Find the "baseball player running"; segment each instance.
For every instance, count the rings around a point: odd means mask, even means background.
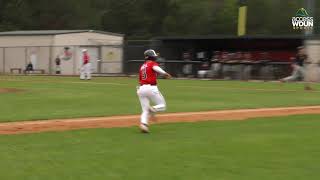
[[[160,92],[157,86],[157,74],[163,75],[167,78],[171,78],[171,75],[160,68],[157,62],[156,63],[157,55],[155,51],[151,49],[144,51],[145,60],[144,64],[140,67],[139,74],[139,82],[140,86],[137,89],[137,93],[141,104],[142,110],[140,128],[141,132],[145,133],[149,132],[148,124],[149,118],[154,116],[156,112],[165,111],[166,109],[166,103],[164,98]],[[154,106],[151,106],[150,103],[154,103]]]

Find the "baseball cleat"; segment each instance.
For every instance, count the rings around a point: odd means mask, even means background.
[[[149,133],[149,129],[147,124],[142,124],[144,123],[140,124],[140,126],[139,126],[142,133]]]

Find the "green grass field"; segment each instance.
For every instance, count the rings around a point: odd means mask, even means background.
[[[1,103],[0,106],[1,111],[0,122],[13,121],[45,119],[82,117],[95,116],[104,116],[134,114],[140,114],[140,105],[136,93],[136,88],[137,82],[136,78],[95,78],[91,81],[81,81],[76,77],[54,77],[40,76],[36,77],[28,76],[0,76],[0,88],[17,88],[25,91],[17,93],[4,93],[0,94]],[[309,92],[303,90],[303,84],[286,84],[282,87],[278,83],[227,81],[210,81],[188,80],[160,80],[159,87],[167,100],[168,108],[168,112],[204,111],[208,110],[253,108],[316,105],[320,105],[320,92]],[[320,89],[318,84],[313,87]]]
[[[162,180],[210,180],[214,179],[223,180],[306,180],[319,180],[320,147],[319,143],[320,135],[319,129],[320,125],[319,115],[305,115],[276,118],[263,118],[246,121],[217,121],[194,123],[165,124],[152,126],[152,134],[139,134],[136,128],[97,129],[60,132],[40,133],[23,135],[0,135],[0,179],[7,180],[55,180],[59,179],[68,180],[104,180],[108,179],[117,180],[121,179],[139,180],[143,179]]]
[[[316,180],[320,178],[318,164],[320,160],[319,130],[320,122],[320,115],[301,115],[295,116],[253,119],[249,121],[219,121],[192,123],[184,123],[153,125],[151,134],[140,134],[137,127],[125,128],[99,129],[89,129],[61,132],[52,132],[16,135],[0,135],[0,180],[103,180],[108,179],[139,180],[143,179],[176,180],[258,180]],[[0,76],[0,88],[15,88],[23,90],[17,93],[0,93],[1,122],[44,119],[119,115],[140,113],[140,106],[135,92],[137,81],[133,78],[96,78],[91,81],[80,81],[77,77],[13,76]],[[168,106],[168,112],[201,111],[223,109],[232,109],[320,105],[320,91],[304,91],[301,83],[286,84],[281,87],[278,83],[227,81],[173,80],[160,80],[160,89],[166,98]],[[314,89],[320,89],[320,85],[314,84]]]

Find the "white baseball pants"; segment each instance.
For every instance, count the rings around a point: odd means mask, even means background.
[[[156,86],[147,85],[143,85],[138,88],[137,93],[141,104],[142,110],[141,118],[140,120],[142,124],[148,124],[148,122],[150,114],[150,110],[152,107],[152,110],[156,112],[165,111],[166,109],[166,103],[164,98],[158,89],[158,87]],[[155,106],[151,106],[150,104],[151,103]]]
[[[91,79],[91,65],[92,64],[88,63],[84,65],[80,68],[80,79]]]

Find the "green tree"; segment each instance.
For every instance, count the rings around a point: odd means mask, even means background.
[[[1,24],[0,28],[4,30],[12,30],[17,29],[20,27],[22,27],[27,24],[32,24],[30,16],[31,10],[31,9],[28,3],[22,0],[2,0],[4,1],[0,1],[1,3],[1,16],[0,21],[1,19]]]
[[[181,36],[194,35],[229,34],[235,35],[237,31],[238,7],[238,0],[158,0],[156,1],[146,0],[55,0],[0,0],[0,31],[12,30],[51,29],[94,29],[122,33],[130,38],[143,39],[147,39],[156,36],[168,36],[177,35]],[[262,35],[293,34],[301,34],[301,31],[292,30],[291,20],[298,8],[304,7],[307,8],[304,0],[270,0],[266,1],[258,0],[247,0],[248,8],[247,31],[247,35],[264,34]],[[320,3],[315,1],[314,25],[314,29],[315,33],[319,33],[320,29],[317,20],[320,15]]]
[[[213,26],[212,27],[212,34],[229,34],[236,35],[237,33],[237,27],[238,9],[238,5],[237,0],[225,0],[224,3],[221,8],[213,12],[213,16],[211,20]]]
[[[298,1],[286,0],[280,1],[276,0],[262,1],[248,0],[248,34],[264,34],[268,35],[273,34],[271,35],[280,34],[299,34],[299,31],[293,31],[291,20],[292,16],[294,16],[296,11],[304,4]]]

